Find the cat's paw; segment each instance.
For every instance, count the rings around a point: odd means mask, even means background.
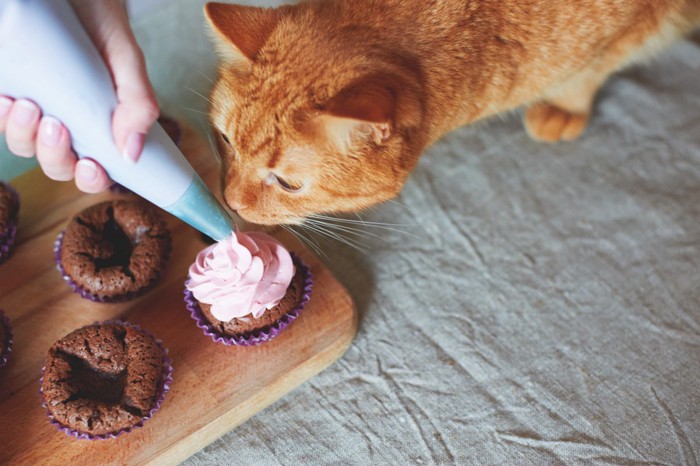
[[[533,139],[546,142],[571,141],[580,136],[584,131],[588,122],[589,114],[584,114],[572,113],[545,102],[532,104],[527,110],[524,117],[524,121],[525,127],[528,133]]]

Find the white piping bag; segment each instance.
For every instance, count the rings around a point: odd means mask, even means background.
[[[44,114],[54,116],[70,130],[74,151],[81,157],[88,157],[100,163],[112,179],[218,241],[230,235],[234,227],[230,217],[207,188],[177,147],[159,125],[155,124],[147,138],[140,160],[135,164],[126,160],[115,146],[111,130],[112,115],[117,103],[112,79],[102,59],[75,14],[68,0],[0,0],[0,92],[15,98],[27,98],[39,104]]]

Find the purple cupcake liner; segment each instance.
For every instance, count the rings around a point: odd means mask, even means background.
[[[160,385],[154,406],[139,422],[131,426],[117,431],[113,433],[94,435],[89,434],[76,430],[64,425],[53,417],[46,404],[43,393],[43,378],[45,370],[45,365],[41,371],[41,376],[39,381],[40,387],[39,391],[42,399],[42,405],[47,411],[47,416],[50,422],[59,430],[70,436],[83,440],[103,440],[115,438],[125,433],[128,433],[135,429],[142,427],[147,420],[151,418],[154,414],[161,406],[164,401],[166,393],[170,390],[170,386],[172,382],[172,375],[173,371],[172,360],[168,355],[168,350],[163,344],[161,340],[155,337],[155,335],[132,323],[116,320],[110,320],[102,322],[96,322],[91,325],[116,324],[131,327],[153,337],[157,345],[163,354],[163,371]]]
[[[78,294],[83,298],[94,302],[103,303],[119,303],[132,300],[142,296],[152,290],[160,281],[164,272],[166,267],[163,267],[147,286],[135,292],[130,292],[124,295],[113,297],[105,297],[94,294],[77,284],[67,273],[62,265],[61,257],[61,253],[65,230],[60,232],[54,244],[54,258],[58,270],[72,291]],[[164,262],[167,266],[172,250],[172,242],[165,254]]]
[[[9,225],[5,232],[0,232],[0,264],[6,262],[10,257],[13,251],[13,248],[16,238],[18,217],[11,220]],[[20,199],[17,191],[12,186],[1,181],[0,182],[9,192],[15,203],[19,206]]]
[[[291,253],[292,258],[296,267],[301,270],[304,275],[304,288],[301,300],[294,309],[283,316],[276,322],[256,332],[249,332],[238,335],[232,336],[219,333],[209,322],[202,312],[198,302],[186,285],[186,281],[184,294],[186,306],[197,326],[202,329],[204,334],[210,337],[213,341],[229,346],[255,346],[269,341],[275,338],[297,318],[299,314],[310,300],[310,296],[313,286],[313,275],[307,265],[295,254]]]
[[[7,363],[10,353],[12,352],[13,338],[10,319],[4,313],[4,311],[0,310],[0,326],[4,327],[6,340],[5,345],[5,349],[0,355],[0,369]]]
[[[6,262],[10,257],[13,251],[13,247],[15,242],[16,237],[17,229],[16,223],[11,223],[8,229],[0,235],[0,264]]]

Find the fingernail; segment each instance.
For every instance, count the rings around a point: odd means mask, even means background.
[[[97,177],[97,167],[95,163],[91,160],[87,159],[83,159],[78,162],[76,168],[76,176],[86,183],[91,183],[95,181]]]
[[[141,133],[132,132],[128,137],[126,143],[124,150],[123,156],[128,160],[134,163],[137,161],[144,147],[145,135]]]
[[[38,116],[38,110],[36,106],[32,103],[26,100],[21,99],[16,101],[16,105],[12,114],[12,120],[16,125],[21,126],[26,126],[33,122]]]
[[[8,114],[11,108],[13,102],[11,99],[4,97],[0,97],[0,118],[5,118]]]
[[[40,125],[39,132],[40,141],[45,145],[51,147],[58,145],[61,133],[61,125],[55,118],[48,116],[42,118]]]

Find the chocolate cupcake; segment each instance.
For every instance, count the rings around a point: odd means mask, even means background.
[[[131,299],[143,294],[155,286],[167,263],[171,249],[171,235],[160,214],[152,207],[141,201],[118,200],[104,202],[85,209],[72,219],[64,232],[60,234],[55,246],[55,255],[59,270],[72,289],[85,298],[100,302],[117,302]]]
[[[185,302],[192,317],[203,331],[215,341],[229,345],[252,346],[273,339],[295,319],[308,302],[313,284],[313,277],[308,267],[297,257],[289,252],[273,238],[259,232],[245,233],[238,232],[222,242],[211,246],[201,252],[190,269],[185,291]]]
[[[12,252],[16,236],[19,213],[19,197],[16,191],[10,185],[0,181],[0,264],[8,260]]]
[[[140,426],[155,413],[160,406],[171,381],[172,366],[166,350],[154,336],[134,325],[122,322],[106,322],[87,326],[74,331],[57,341],[49,350],[41,382],[41,391],[51,422],[67,434],[86,439],[100,439],[111,438]]]
[[[11,325],[9,318],[5,315],[3,310],[0,309],[0,368],[4,366],[7,362],[12,349],[12,343],[13,345]]]

